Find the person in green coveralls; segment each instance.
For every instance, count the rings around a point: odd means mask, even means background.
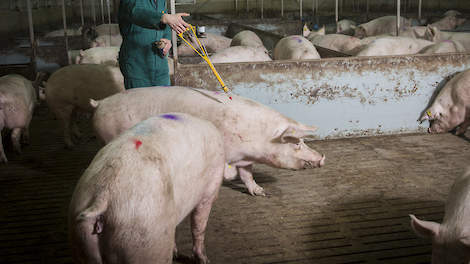
[[[171,48],[171,29],[175,30],[177,34],[183,32],[189,25],[181,17],[190,15],[186,13],[167,14],[166,7],[166,0],[120,0],[118,16],[119,26],[123,40],[119,54],[119,65],[124,78],[125,89],[141,87],[158,86],[166,86],[170,85],[168,62],[165,56]],[[155,42],[162,41],[165,45],[160,55]]]

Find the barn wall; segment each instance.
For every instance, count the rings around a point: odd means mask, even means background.
[[[298,121],[319,127],[316,134],[321,138],[333,138],[387,134],[422,132],[428,127],[427,123],[420,124],[416,121],[427,105],[435,89],[442,86],[446,77],[458,71],[470,68],[470,55],[461,54],[427,56],[419,55],[411,56],[356,58],[340,58],[306,61],[279,61],[256,63],[217,64],[216,68],[229,88],[235,93],[263,103]],[[177,85],[214,89],[221,88],[207,65],[179,65],[175,75],[175,81]]]

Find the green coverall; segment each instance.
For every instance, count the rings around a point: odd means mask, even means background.
[[[166,13],[166,0],[120,0],[118,17],[120,32],[123,38],[119,54],[119,65],[124,77],[125,87],[127,89],[140,87],[159,86],[166,86],[170,85],[169,71],[167,59],[158,55],[152,44],[162,38],[171,39],[171,28],[160,21],[162,16]]]

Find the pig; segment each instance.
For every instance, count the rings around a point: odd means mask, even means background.
[[[470,214],[469,205],[470,201],[469,197],[470,189],[470,167],[468,167],[465,173],[457,178],[452,186],[447,200],[445,206],[445,213],[443,221],[441,224],[431,221],[420,220],[415,215],[410,215],[412,228],[417,235],[426,238],[432,239],[432,264],[451,264],[470,263],[470,232],[469,228]]]
[[[266,53],[267,51],[262,41],[257,34],[252,31],[248,30],[244,30],[236,34],[232,39],[230,46],[246,46],[263,49]]]
[[[216,53],[229,47],[230,47],[231,39],[220,35],[209,33],[205,33],[206,37],[204,38],[199,38],[199,41],[205,46],[207,53]],[[177,50],[179,56],[184,56],[197,55],[193,49],[185,43],[181,43],[183,44],[179,45]],[[199,48],[197,41],[194,37],[190,38],[186,37],[185,39],[190,41],[190,44],[195,48]]]
[[[337,32],[342,32],[346,31],[350,29],[354,29],[355,28],[357,24],[354,21],[346,19],[341,19],[343,20],[338,21],[337,28]]]
[[[418,121],[430,120],[429,133],[442,133],[450,131],[457,127],[459,127],[456,131],[456,135],[463,135],[470,124],[470,69],[457,74],[449,80],[438,94],[429,108],[426,109]]]
[[[90,45],[91,48],[98,47],[120,47],[122,43],[122,36],[120,35],[103,35],[99,36],[92,41]]]
[[[446,40],[455,41],[456,41],[462,44],[467,52],[469,52],[470,50],[470,33],[466,32],[445,32],[440,30],[436,27],[429,26],[429,31],[425,34],[428,34],[431,36],[427,38],[429,38],[433,40],[431,41],[437,42]]]
[[[73,148],[71,130],[78,139],[81,135],[75,122],[74,117],[77,111],[83,111],[88,112],[93,110],[88,103],[89,98],[101,99],[124,90],[124,82],[123,77],[118,67],[96,64],[74,64],[62,68],[53,73],[45,85],[45,99],[50,109],[62,123],[64,131],[64,140],[67,148]]]
[[[437,21],[429,25],[436,27],[440,30],[453,30],[463,23],[465,23],[466,19],[465,18],[461,18],[461,13],[457,11],[453,10],[448,10],[444,15],[444,17]]]
[[[153,87],[132,89],[98,101],[91,100],[90,104],[96,108],[92,120],[96,136],[104,142],[108,142],[133,125],[151,116],[167,112],[184,112],[212,122],[219,130],[223,136],[227,163],[224,174],[225,179],[232,180],[238,173],[251,195],[265,195],[264,189],[253,180],[252,169],[252,163],[261,163],[278,168],[297,169],[320,167],[324,165],[325,156],[310,148],[304,142],[304,138],[312,133],[317,128],[299,123],[261,104],[237,95],[231,95],[231,101],[226,94],[217,92],[185,87],[173,86],[175,87]]]
[[[426,34],[429,29],[429,27],[425,26],[415,26],[411,27],[404,27],[404,28],[400,30],[399,35],[401,37],[417,38],[421,39],[425,39],[431,41],[433,41],[432,36],[430,39],[428,34]]]
[[[204,245],[205,232],[212,205],[216,198],[223,180],[224,164],[224,147],[222,137],[219,132],[210,122],[180,113],[166,113],[140,122],[112,141],[99,151],[78,182],[72,197],[69,209],[69,228],[73,255],[77,263],[165,263],[172,264],[172,252],[176,252],[175,239],[175,227],[191,212],[191,228],[193,239],[193,253],[199,263],[208,263]]]
[[[307,39],[299,35],[292,35],[294,36],[289,36],[281,39],[276,45],[274,49],[273,56],[275,60],[300,60],[319,59],[320,57],[316,49],[311,42]]]
[[[119,24],[115,24],[111,23],[112,24],[101,24],[95,27],[94,30],[97,36],[108,35],[120,35]]]
[[[341,34],[329,34],[325,35],[325,27],[323,27],[317,31],[310,31],[305,24],[303,32],[305,38],[306,37],[312,44],[323,47],[333,50],[341,52],[346,52],[356,48],[361,45],[361,40],[355,37]]]
[[[273,61],[270,57],[263,49],[245,46],[234,46],[220,51],[210,56],[209,58],[212,63],[223,63],[244,62],[250,62],[269,61]],[[201,62],[204,63],[206,62]]]
[[[433,44],[433,42],[422,39],[415,39],[403,37],[383,37],[385,38],[380,38],[373,41],[366,46],[360,51],[355,56],[378,56],[395,55],[399,55],[414,54],[421,50],[425,47]]]
[[[3,148],[1,133],[3,129],[7,129],[11,130],[11,141],[14,149],[17,153],[21,153],[21,141],[26,144],[29,143],[29,127],[32,117],[34,109],[38,101],[36,91],[40,77],[39,75],[34,83],[20,75],[14,74],[11,74],[0,77],[0,163],[7,163],[8,161]]]
[[[363,24],[362,24],[355,28],[355,32],[354,36],[360,38],[368,37],[369,36],[374,36],[384,34],[391,34],[396,35],[396,20],[397,22],[396,16],[383,16],[385,17],[380,17]],[[409,27],[412,25],[410,20],[409,20],[401,16],[400,25],[402,27]]]
[[[55,37],[63,37],[65,32],[64,29],[58,29],[60,30],[56,30],[49,32],[43,36],[46,38]],[[67,36],[78,36],[82,35],[82,27],[77,28],[79,29],[68,28],[66,32],[67,32]]]
[[[79,55],[75,59],[75,64],[105,64],[113,66],[118,66],[118,58],[120,47],[95,47],[88,49],[84,50],[80,50]]]
[[[417,53],[422,54],[428,54],[445,53],[466,52],[466,50],[464,46],[459,42],[458,41],[444,40],[444,41],[433,44],[428,46],[424,48]]]

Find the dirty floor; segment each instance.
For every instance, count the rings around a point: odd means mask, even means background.
[[[437,135],[410,135],[319,141],[312,142],[310,146],[326,154],[326,165],[319,169],[296,171],[276,169],[261,165],[255,166],[255,179],[270,195],[266,197],[253,197],[248,195],[240,181],[224,183],[211,215],[206,236],[206,247],[211,263],[250,263],[429,263],[431,250],[430,242],[418,238],[410,231],[408,214],[412,213],[423,219],[439,221],[443,218],[444,202],[453,180],[463,173],[465,166],[470,165],[470,140],[447,134]],[[0,263],[72,263],[67,240],[66,212],[71,194],[78,179],[100,147],[97,140],[88,135],[75,150],[64,150],[60,125],[47,114],[47,109],[43,107],[37,111],[31,126],[32,145],[25,147],[22,155],[14,154],[7,145],[8,165],[0,165]],[[177,240],[180,256],[174,263],[190,263],[191,241],[189,223],[186,219],[177,229]]]

